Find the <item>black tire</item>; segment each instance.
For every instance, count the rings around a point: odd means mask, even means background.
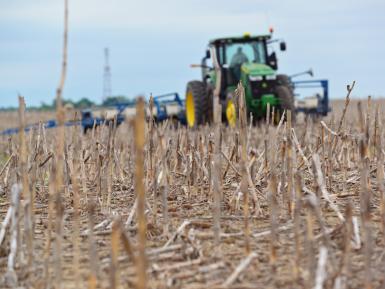
[[[277,76],[277,80],[279,85],[282,85],[288,87],[293,93],[294,89],[293,84],[290,79],[289,76],[282,74],[278,75]]]
[[[295,121],[295,110],[294,95],[290,88],[286,86],[282,85],[278,85],[276,89],[276,94],[280,101],[280,109],[283,113],[284,110],[291,110],[292,120]]]
[[[195,121],[193,127],[196,127],[205,123],[209,122],[210,108],[211,107],[209,101],[210,98],[207,91],[206,86],[202,81],[191,81],[187,84],[186,93],[186,97],[191,92],[193,99],[194,103]],[[187,106],[186,108],[186,118],[187,116]]]

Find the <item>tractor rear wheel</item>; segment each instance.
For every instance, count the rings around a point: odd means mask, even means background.
[[[188,126],[192,128],[196,127],[203,124],[209,120],[210,106],[209,100],[209,96],[207,92],[206,86],[203,82],[199,81],[192,81],[187,84],[186,95],[186,117]]]
[[[295,112],[294,95],[292,91],[289,87],[283,85],[279,85],[278,87],[277,85],[276,92],[277,96],[280,101],[280,108],[282,112],[285,110],[290,110],[292,115],[292,120],[295,121]]]

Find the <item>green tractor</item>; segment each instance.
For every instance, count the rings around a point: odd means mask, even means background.
[[[210,123],[213,119],[213,95],[217,92],[222,108],[222,121],[226,121],[230,126],[234,126],[236,122],[236,111],[234,103],[234,94],[239,81],[244,85],[248,116],[251,112],[254,120],[259,120],[265,117],[268,104],[279,112],[287,110],[295,111],[293,86],[288,75],[277,74],[277,58],[274,51],[269,53],[268,47],[279,40],[272,40],[271,35],[253,36],[246,34],[241,37],[218,38],[210,41],[206,53],[200,65],[192,65],[192,67],[200,67],[202,71],[202,81],[191,81],[187,84],[186,95],[186,119],[189,127],[196,127],[206,123]],[[285,52],[286,48],[285,42],[279,42],[280,50]]]

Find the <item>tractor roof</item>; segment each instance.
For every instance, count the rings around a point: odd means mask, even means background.
[[[266,35],[261,35],[255,36],[248,34],[244,34],[246,35],[240,36],[230,37],[218,38],[210,40],[209,44],[212,45],[212,44],[229,43],[240,43],[245,42],[267,40],[271,39],[271,35],[270,34]]]

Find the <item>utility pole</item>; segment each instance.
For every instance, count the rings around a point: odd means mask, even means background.
[[[102,100],[104,101],[105,100],[112,95],[111,82],[111,72],[109,62],[109,49],[107,48],[104,49],[105,64],[104,68],[103,85],[103,96]]]

